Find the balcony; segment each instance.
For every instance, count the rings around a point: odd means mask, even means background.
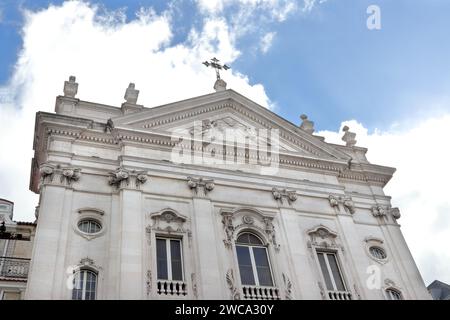
[[[157,280],[157,291],[158,295],[166,297],[185,297],[187,294],[187,288],[186,283],[181,281],[165,280]]]
[[[23,279],[27,279],[29,269],[30,259],[19,258],[5,257],[0,257],[0,277],[5,278]]]
[[[246,285],[242,287],[243,295],[243,299],[246,300],[280,300],[279,289],[275,287],[258,286],[254,286]]]
[[[350,292],[344,291],[327,291],[328,298],[331,300],[352,300],[352,295]]]

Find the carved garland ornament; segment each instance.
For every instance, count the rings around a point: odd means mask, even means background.
[[[229,289],[231,293],[231,299],[234,300],[240,300],[240,294],[236,286],[235,285],[235,281],[233,271],[232,269],[229,269],[226,274],[226,281]]]
[[[283,273],[282,276],[285,288],[285,292],[286,300],[292,300],[292,284],[289,278]]]

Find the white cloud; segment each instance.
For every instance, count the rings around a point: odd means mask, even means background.
[[[182,44],[171,45],[172,34],[171,11],[157,15],[152,9],[141,9],[134,20],[126,22],[123,10],[109,12],[102,8],[79,1],[69,1],[60,6],[52,6],[38,12],[25,11],[25,23],[23,29],[23,46],[15,66],[14,73],[8,84],[0,89],[0,116],[2,124],[0,128],[0,196],[15,201],[15,220],[33,220],[34,207],[37,203],[37,197],[28,190],[31,158],[33,157],[32,142],[35,115],[36,111],[54,112],[55,97],[62,93],[63,82],[71,75],[75,75],[79,84],[78,95],[80,99],[119,106],[123,101],[124,92],[129,82],[134,82],[140,91],[139,103],[149,107],[212,92],[215,79],[213,70],[205,68],[201,62],[214,56],[229,64],[240,55],[235,46],[235,38],[225,20],[219,17],[206,17],[201,28],[192,28],[187,39]],[[235,70],[229,70],[223,75],[229,86],[268,108],[271,103],[262,85],[249,83],[248,77]]]
[[[273,40],[276,34],[276,32],[268,32],[261,38],[260,45],[260,49],[262,53],[267,53],[267,52],[270,48],[272,45]]]
[[[356,132],[357,145],[368,148],[368,158],[372,163],[396,167],[396,173],[385,189],[386,194],[392,196],[392,204],[400,208],[402,216],[399,221],[402,226],[402,231],[427,284],[436,279],[450,283],[450,252],[448,246],[450,231],[450,200],[448,184],[450,180],[450,171],[448,167],[450,160],[450,151],[446,140],[450,135],[450,113],[443,116],[425,119],[413,127],[402,131],[390,130],[384,132],[377,130],[373,133],[369,133],[363,125],[354,120],[342,122],[341,127],[348,125],[351,131]],[[326,137],[326,142],[341,143],[342,131],[338,132],[322,131],[317,134]]]

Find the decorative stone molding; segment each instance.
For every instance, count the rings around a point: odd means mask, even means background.
[[[272,194],[275,200],[280,202],[283,203],[283,199],[286,199],[289,205],[290,204],[291,204],[297,200],[298,196],[295,191],[284,189],[279,189],[275,187],[273,187],[272,190]]]
[[[339,210],[339,202],[338,198],[334,197],[336,196],[330,195],[329,196],[329,202],[331,207],[336,208]]]
[[[87,266],[93,266],[94,264],[94,263],[93,259],[89,258],[90,257],[85,257],[80,260],[80,265]]]
[[[151,233],[151,230],[162,231],[169,233],[186,233],[189,231],[185,228],[185,224],[188,218],[180,214],[174,210],[169,208],[165,208],[165,209],[149,214],[149,218],[153,221],[152,225],[147,227],[146,231]]]
[[[345,211],[350,214],[354,214],[355,212],[355,206],[351,196],[340,196],[338,197],[330,194],[328,198],[330,206],[337,209],[337,211],[340,211],[340,204],[343,206]]]
[[[151,292],[152,288],[152,274],[151,270],[147,270],[146,277],[146,290],[147,296],[149,296]]]
[[[148,244],[151,245],[152,234],[153,230],[156,233],[163,233],[169,235],[175,235],[181,237],[187,235],[189,247],[191,247],[191,242],[192,234],[188,226],[189,222],[186,216],[180,214],[176,211],[170,208],[166,208],[156,212],[148,214],[148,218],[151,222],[147,225],[145,229],[147,236]]]
[[[222,215],[222,223],[224,230],[225,238],[223,241],[226,248],[231,249],[237,235],[242,230],[254,230],[256,233],[267,241],[267,244],[271,244],[277,252],[280,250],[280,246],[277,242],[275,228],[273,222],[273,216],[266,215],[259,211],[252,208],[239,208],[234,210],[223,210],[219,213]],[[242,223],[235,223],[241,218]]]
[[[316,284],[318,284],[320,294],[323,300],[326,300],[326,293],[323,285],[320,281]]]
[[[118,167],[115,172],[110,172],[109,175],[110,175],[108,180],[109,184],[115,186],[117,189],[129,187],[139,189],[141,185],[145,183],[148,180],[147,173],[144,171],[128,170],[122,167]],[[130,184],[131,181],[131,186]]]
[[[232,269],[229,269],[226,274],[226,281],[229,289],[231,293],[231,299],[234,300],[240,300],[240,294],[235,284],[235,281],[233,271]]]
[[[234,233],[235,229],[233,225],[233,213],[227,212],[223,212],[222,215],[222,222],[225,234],[225,238],[223,241],[226,247],[230,249],[234,240]]]
[[[383,294],[387,300],[388,298],[387,290],[390,289],[396,291],[400,294],[403,299],[405,299],[404,292],[403,294],[403,289],[397,285],[396,284],[394,281],[388,278],[387,277],[384,281],[384,284],[382,288]]]
[[[197,195],[199,189],[202,189],[205,196],[207,195],[207,193],[213,190],[215,186],[214,181],[213,179],[197,178],[191,177],[187,177],[187,183],[190,189]]]
[[[365,251],[369,258],[373,260],[382,265],[388,262],[390,257],[386,249],[383,244],[385,244],[383,240],[379,238],[371,236],[369,236],[364,239],[365,243]],[[386,258],[379,258],[371,254],[370,249],[372,247],[378,247],[382,250],[383,250],[386,255]]]
[[[47,163],[45,163],[40,166],[41,184],[51,183],[52,184],[58,184],[66,186],[71,187],[74,182],[79,180],[81,176],[81,169],[72,167],[63,167],[60,165],[54,165]]]
[[[304,114],[303,113],[300,117],[302,121],[301,126],[300,124],[300,129],[301,129],[305,131],[310,134],[313,134],[314,130],[314,122],[313,122],[307,119],[309,118]]]
[[[273,218],[271,217],[265,217],[263,219],[265,226],[265,231],[269,238],[269,241],[273,244],[274,248],[278,251],[280,247],[281,246],[277,243],[276,238],[275,229],[273,223]]]
[[[197,286],[196,275],[195,273],[191,273],[191,277],[192,289],[193,295],[197,300],[198,296],[198,291]]]
[[[105,127],[104,131],[107,133],[111,133],[114,128],[114,124],[111,118],[109,119],[108,119],[106,124]]]
[[[104,218],[105,212],[102,210],[95,208],[91,208],[85,207],[87,208],[81,208],[75,211],[77,211],[79,215],[73,220],[73,225],[72,225],[74,232],[89,241],[93,239],[97,238],[105,234],[108,225],[104,222]],[[79,229],[78,225],[81,221],[86,219],[90,219],[95,221],[100,224],[101,228],[98,232],[94,233],[88,233],[84,232]]]
[[[342,249],[340,245],[336,242],[337,234],[324,225],[319,225],[314,228],[307,231],[308,236],[309,235],[310,239],[308,242],[308,247],[312,249],[312,246],[316,247],[327,248],[338,248]]]
[[[285,296],[286,300],[292,300],[292,284],[289,278],[283,272],[282,277],[285,289]]]
[[[354,214],[355,212],[355,206],[353,201],[351,197],[349,196],[345,196],[347,197],[344,197],[342,201],[343,201],[343,205],[346,211],[350,213],[350,214]]]
[[[248,215],[244,215],[242,218],[242,222],[245,224],[250,225],[254,224],[254,218],[252,216]]]
[[[98,272],[103,269],[101,267],[96,265],[93,259],[92,259],[87,256],[86,257],[81,259],[79,263],[73,268],[73,271],[74,273],[78,271],[83,268],[87,268],[95,271]]]
[[[400,218],[401,216],[399,208],[395,207],[395,208],[388,206],[375,205],[371,207],[372,216],[377,217],[382,217],[387,218],[389,213],[395,220],[396,220]]]
[[[401,217],[400,211],[398,207],[394,207],[396,208],[391,208],[390,212],[393,218],[397,220],[398,219]]]

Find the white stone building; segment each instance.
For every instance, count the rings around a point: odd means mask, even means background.
[[[153,108],[146,108],[137,103],[138,92],[131,83],[120,108],[76,99],[78,85],[72,76],[64,85],[64,95],[56,98],[55,113],[37,112],[30,189],[40,195],[38,222],[26,295],[28,299],[364,299],[430,299],[429,295],[397,222],[400,217],[399,209],[391,207],[390,198],[382,191],[396,169],[369,163],[365,156],[367,149],[355,146],[355,134],[345,128],[344,145],[326,143],[322,137],[314,135],[313,123],[303,116],[301,125],[297,126],[232,90],[227,90],[224,80],[218,80],[213,93]]]

